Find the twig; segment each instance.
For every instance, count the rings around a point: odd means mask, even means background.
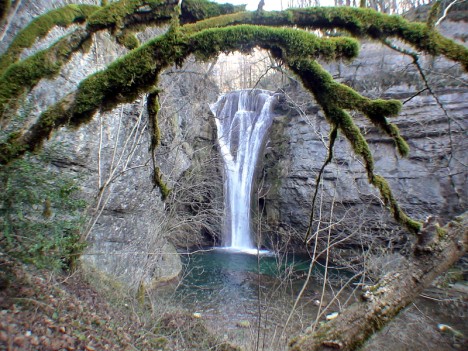
[[[434,25],[435,26],[441,25],[439,24],[447,17],[449,9],[454,5],[459,2],[459,0],[454,0],[446,7],[442,16],[437,21]],[[463,0],[462,2],[461,0],[460,3],[465,1],[467,0]]]

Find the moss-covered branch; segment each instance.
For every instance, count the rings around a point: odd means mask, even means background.
[[[211,29],[204,30],[191,36],[190,45],[193,49],[195,55],[199,58],[205,60],[217,55],[221,52],[226,52],[239,51],[248,52],[257,46],[277,52],[277,55],[287,56],[291,58],[302,57],[320,57],[327,60],[332,60],[341,58],[350,59],[354,58],[358,55],[359,47],[357,42],[350,38],[320,38],[310,33],[305,31],[286,28],[276,28],[248,25],[240,25],[232,27]]]
[[[97,11],[100,7],[91,5],[78,5],[72,4],[49,12],[35,19],[26,27],[18,33],[5,53],[0,56],[0,76],[12,64],[18,60],[23,50],[32,46],[36,40],[43,38],[48,34],[50,30],[56,26],[67,27],[74,23],[80,23],[85,22],[88,17],[93,13]]]
[[[303,9],[290,9],[279,12],[245,12],[213,18],[184,26],[185,32],[194,32],[209,28],[222,27],[241,24],[254,24],[272,26],[296,26],[301,28],[318,29],[337,29],[344,30],[357,37],[367,37],[380,40],[390,37],[395,37],[404,41],[419,50],[432,55],[442,55],[461,64],[468,71],[468,49],[443,36],[436,30],[424,23],[410,22],[399,16],[380,13],[371,9],[344,7],[312,7]]]
[[[147,97],[147,108],[151,138],[151,143],[150,148],[152,159],[153,170],[152,179],[154,187],[159,187],[161,194],[161,198],[163,201],[166,200],[171,191],[167,185],[163,180],[160,168],[156,166],[155,154],[155,150],[157,146],[159,146],[161,137],[159,128],[158,117],[160,109],[159,96],[159,91],[155,89],[149,93]]]
[[[376,125],[393,138],[400,153],[406,155],[409,149],[406,143],[401,137],[396,126],[386,121],[386,116],[392,116],[399,112],[400,106],[399,101],[391,100],[387,101],[381,100],[371,100],[362,96],[350,88],[334,81],[330,74],[326,71],[316,62],[305,59],[300,59],[289,62],[290,68],[298,75],[307,89],[312,93],[323,110],[327,119],[332,126],[337,126],[350,143],[355,154],[361,157],[364,162],[369,182],[378,189],[384,202],[389,208],[395,219],[412,233],[418,233],[422,224],[409,218],[399,206],[388,184],[384,178],[374,173],[374,160],[368,144],[360,130],[345,109],[359,111],[363,113]]]
[[[71,21],[70,6],[72,10],[76,5],[70,5],[64,8],[52,11],[38,18],[35,25],[31,25],[21,32],[9,48],[7,53],[3,56],[9,65],[0,77],[0,120],[7,119],[12,113],[5,113],[16,109],[21,95],[29,91],[43,78],[52,78],[59,73],[62,66],[69,61],[73,53],[77,52],[88,39],[90,40],[94,32],[105,29],[115,30],[118,24],[117,40],[130,49],[139,45],[138,41],[131,31],[133,27],[145,23],[167,23],[176,12],[177,1],[150,1],[151,5],[145,5],[148,1],[134,0],[129,3],[125,1],[116,2],[101,9],[93,6],[94,11],[88,22],[87,30],[79,29],[69,35],[64,37],[47,49],[34,54],[24,60],[15,63],[17,57],[10,55],[15,53],[19,56],[26,44],[31,45],[34,40],[30,42],[23,38],[33,38],[37,35],[44,36],[55,25],[65,25]],[[107,17],[107,21],[102,20]]]
[[[40,146],[43,140],[47,138],[53,130],[58,128],[66,123],[76,126],[89,121],[98,109],[108,110],[120,103],[133,101],[140,93],[153,89],[155,83],[161,70],[175,63],[181,63],[188,55],[193,54],[206,58],[223,51],[242,50],[256,46],[277,51],[282,50],[291,50],[292,55],[309,55],[313,57],[324,55],[328,58],[345,56],[349,57],[357,54],[357,44],[354,40],[341,38],[333,39],[324,39],[303,31],[288,29],[265,28],[254,26],[239,26],[220,30],[206,30],[188,37],[183,35],[177,31],[170,31],[112,63],[108,68],[89,77],[80,83],[75,93],[69,95],[63,100],[43,113],[27,132],[16,136],[11,142],[15,143],[16,147],[1,145],[0,150],[5,151],[1,162],[7,162],[28,150],[33,150]],[[301,52],[296,50],[301,40],[303,42],[300,47],[305,51]],[[12,150],[16,152],[11,154],[5,150]],[[331,48],[336,48],[334,53]]]
[[[348,38],[322,39],[299,29],[271,28],[277,26],[290,26],[327,29],[334,28],[343,29],[356,36],[366,36],[377,39],[393,36],[406,41],[418,49],[433,54],[442,54],[463,64],[466,69],[468,62],[468,51],[463,47],[443,37],[425,24],[409,22],[397,16],[384,15],[368,9],[315,7],[307,9],[296,9],[279,12],[241,12],[216,17],[180,27],[176,24],[165,34],[134,50],[124,57],[117,60],[105,70],[95,74],[82,81],[77,90],[44,112],[28,130],[15,132],[0,147],[2,163],[6,163],[27,151],[36,149],[55,129],[66,124],[77,126],[90,120],[98,109],[111,109],[120,103],[133,101],[140,93],[153,89],[159,75],[162,70],[174,64],[181,64],[189,54],[194,54],[203,60],[217,55],[221,52],[248,51],[257,46],[269,50],[274,56],[283,60],[299,75],[306,88],[313,93],[333,127],[337,127],[350,142],[355,153],[363,159],[367,172],[369,182],[378,188],[386,204],[391,210],[395,218],[412,232],[418,232],[420,224],[410,219],[399,207],[385,179],[374,173],[374,162],[367,142],[347,111],[351,110],[362,112],[376,126],[393,139],[400,154],[404,156],[408,154],[409,147],[399,134],[398,128],[387,121],[387,117],[397,115],[402,105],[397,101],[372,100],[362,96],[350,88],[338,83],[313,59],[319,56],[329,60],[340,58],[350,59],[357,55],[358,47],[356,42]],[[87,26],[88,32],[105,28],[118,31],[122,41],[127,42],[127,34],[130,47],[137,46],[125,26],[131,26],[138,22],[135,18],[150,22],[168,18],[174,14],[176,1],[133,1],[113,3],[94,13]],[[9,76],[17,87],[6,89],[2,105],[6,106],[26,90],[18,88],[20,84],[32,86],[38,79],[58,72],[61,61],[53,55],[50,63],[46,58],[54,51],[46,51],[41,58],[35,59],[36,67],[43,66],[48,68],[25,78],[18,67],[12,70]],[[201,18],[240,9],[236,8],[226,10],[220,5],[211,5],[206,1],[187,1],[179,18],[182,22]],[[162,6],[157,15],[153,13],[157,6]]]
[[[155,24],[171,19],[173,15],[178,2],[177,0],[126,0],[122,1],[113,2],[93,14],[89,19],[87,23],[87,28],[92,32],[103,29],[114,29],[112,30],[127,28],[136,23]]]
[[[97,6],[81,5],[69,5],[59,9],[51,11],[37,19],[19,33],[5,54],[0,57],[0,73],[4,73],[0,78],[0,120],[6,119],[12,114],[7,112],[14,111],[18,105],[21,95],[29,91],[43,78],[52,78],[59,73],[62,66],[69,61],[73,53],[78,51],[86,40],[91,38],[93,33],[100,30],[108,29],[114,33],[118,42],[131,50],[139,46],[139,42],[133,33],[134,29],[138,29],[143,25],[158,25],[167,23],[179,14],[177,0],[120,0],[102,8]],[[31,46],[37,38],[42,38],[55,26],[67,26],[75,22],[83,22],[87,20],[86,32],[80,29],[66,37],[47,49],[37,53],[20,62],[16,62],[23,49]],[[181,19],[190,17],[193,11],[206,7],[210,9],[206,11],[205,16],[214,16],[220,13],[229,13],[244,8],[217,4],[204,0],[188,2],[190,6],[185,8]],[[76,41],[77,37],[83,37],[82,41]]]
[[[49,48],[33,55],[22,61],[12,64],[0,78],[0,121],[4,120],[8,116],[14,115],[14,112],[18,106],[20,97],[41,80],[45,78],[52,78],[60,72],[61,68],[71,57],[89,38],[89,33],[84,30],[78,30],[54,44]]]

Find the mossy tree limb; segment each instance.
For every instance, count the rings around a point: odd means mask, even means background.
[[[248,51],[257,46],[271,51],[273,55],[286,61],[294,71],[300,75],[304,84],[315,96],[330,122],[338,127],[351,143],[354,152],[363,158],[368,175],[369,182],[378,187],[385,202],[391,209],[395,217],[413,232],[417,232],[419,224],[408,219],[398,206],[386,183],[373,173],[373,162],[372,155],[364,138],[346,110],[360,110],[377,126],[394,139],[399,153],[406,156],[409,147],[400,136],[397,127],[387,121],[385,117],[397,114],[400,108],[399,101],[372,100],[362,97],[350,88],[337,83],[312,59],[318,56],[331,60],[341,57],[352,58],[357,54],[357,44],[348,38],[330,39],[319,39],[310,34],[299,30],[283,29],[243,25],[232,26],[240,23],[255,23],[273,25],[296,25],[302,27],[339,28],[344,29],[357,36],[368,36],[381,39],[386,36],[396,36],[405,39],[418,48],[433,53],[447,53],[441,47],[448,43],[458,49],[456,44],[442,36],[441,42],[429,44],[418,36],[422,31],[427,35],[437,37],[438,33],[428,29],[427,25],[410,23],[398,17],[383,15],[371,10],[346,8],[310,8],[271,13],[262,11],[253,13],[246,12],[222,16],[179,28],[175,23],[170,31],[113,63],[109,68],[84,80],[75,92],[42,114],[26,133],[15,133],[1,148],[7,152],[1,162],[16,158],[27,150],[33,150],[41,145],[42,141],[56,128],[67,123],[75,126],[87,122],[98,109],[110,109],[120,103],[132,101],[141,93],[151,88],[162,70],[175,63],[180,64],[190,53],[205,59],[220,53],[237,50]],[[139,8],[140,2],[135,0],[128,3],[123,12],[117,12],[119,16],[110,18],[103,24],[97,13],[88,28],[98,28],[105,24],[111,27],[123,24],[116,18],[126,18],[129,12]],[[99,12],[114,10],[116,5],[111,4]],[[161,1],[150,1],[154,5],[163,5]],[[456,58],[463,63],[465,57],[461,55]],[[220,26],[231,26],[227,28],[216,28]],[[173,4],[169,1],[163,4]]]
[[[395,127],[385,119],[398,113],[400,106],[398,102],[366,99],[347,87],[332,80],[313,59],[320,55],[329,60],[339,57],[353,58],[357,52],[357,45],[350,39],[322,40],[301,31],[252,26],[247,24],[271,26],[293,26],[305,28],[343,29],[358,37],[369,37],[380,40],[390,36],[405,40],[417,49],[433,54],[442,54],[468,67],[467,50],[445,38],[425,24],[412,24],[398,17],[379,14],[372,10],[313,8],[272,13],[261,11],[253,13],[244,12],[222,16],[180,27],[173,23],[172,29],[165,34],[134,50],[112,64],[108,68],[85,79],[75,91],[45,111],[27,129],[14,132],[0,147],[0,163],[7,163],[19,157],[27,151],[39,148],[55,129],[65,125],[77,126],[89,121],[97,110],[108,110],[124,102],[130,102],[142,93],[153,90],[160,72],[174,64],[181,64],[191,53],[205,59],[226,51],[248,51],[256,46],[269,50],[274,56],[283,60],[299,75],[307,89],[313,93],[333,127],[337,127],[350,142],[355,153],[364,160],[369,182],[377,187],[396,218],[412,232],[418,232],[419,223],[411,221],[399,208],[385,179],[375,174],[372,154],[363,135],[352,119],[349,110],[362,112],[373,123],[395,140],[399,152],[404,156],[407,152],[407,146]],[[351,308],[334,322],[327,324],[313,335],[301,338],[292,345],[294,350],[313,350],[328,347],[355,348],[377,329],[381,327],[413,298],[425,286],[438,274],[461,255],[460,238],[466,242],[466,231],[447,228],[447,234],[439,235],[440,241],[434,250],[411,256],[403,272],[385,276],[380,282],[390,290],[382,292],[382,296],[376,295],[373,303],[366,301]],[[143,23],[148,17],[126,13],[121,20],[107,22],[110,29],[123,31],[122,25],[134,24],[134,18],[141,18]],[[164,187],[160,170],[155,166],[154,179],[160,186],[162,195],[166,197],[170,190]],[[156,133],[152,144],[157,145]],[[235,23],[248,25],[234,27]],[[135,11],[139,12],[140,7],[134,7]]]
[[[208,18],[228,14],[245,11],[245,5],[233,5],[228,3],[222,4],[215,3],[207,0],[183,0],[181,6],[181,13],[180,20],[182,24],[196,22]]]
[[[35,19],[26,27],[18,33],[8,48],[7,51],[0,56],[0,76],[12,64],[18,60],[23,50],[32,46],[36,40],[43,38],[48,34],[50,30],[56,26],[67,27],[74,23],[83,23],[93,13],[97,11],[100,7],[91,5],[77,5],[73,4],[51,11]]]
[[[18,157],[27,150],[35,150],[50,134],[54,130],[65,124],[76,126],[88,122],[99,109],[108,110],[121,103],[130,102],[142,93],[152,89],[161,71],[175,63],[180,63],[192,53],[205,59],[224,51],[244,50],[248,48],[252,49],[256,45],[265,49],[280,50],[289,49],[295,54],[299,54],[294,46],[299,42],[293,39],[307,39],[308,43],[301,45],[312,58],[321,55],[329,58],[334,57],[349,57],[357,54],[357,43],[350,39],[326,39],[320,38],[310,33],[289,29],[264,28],[256,26],[238,26],[221,30],[206,30],[188,37],[177,31],[169,31],[112,63],[106,70],[93,74],[81,82],[76,91],[40,115],[37,121],[24,133],[16,136],[13,142],[17,145],[13,147],[6,144],[2,145],[0,149],[4,151],[2,163]],[[17,150],[17,154],[6,151]],[[214,45],[217,50],[210,50]],[[335,52],[329,49],[334,46]],[[253,44],[247,44],[253,39]]]
[[[461,64],[468,72],[468,49],[443,36],[436,30],[424,23],[410,22],[399,16],[383,14],[371,9],[344,7],[312,7],[301,9],[290,9],[279,12],[244,12],[216,17],[184,26],[185,32],[194,32],[209,28],[223,27],[241,24],[253,24],[269,26],[295,26],[302,28],[327,30],[335,29],[344,30],[356,37],[369,37],[375,40],[381,40],[386,38],[395,37],[407,43],[417,49],[431,55],[442,55]]]
[[[85,42],[90,39],[89,33],[82,29],[76,31],[60,40],[47,49],[39,52],[22,61],[12,64],[9,67],[0,78],[0,121],[4,120],[13,115],[18,106],[19,102],[21,96],[26,93],[41,80],[45,78],[52,78],[60,73],[62,66],[69,61],[73,54],[82,47]]]
[[[138,41],[131,32],[132,28],[141,24],[168,23],[176,12],[174,2],[153,1],[153,6],[138,15],[133,14],[131,21],[125,21],[125,16],[129,16],[128,11],[133,10],[137,11],[146,1],[132,1],[133,7],[128,8],[127,3],[123,1],[116,2],[94,13],[99,18],[123,6],[126,11],[121,11],[113,14],[108,22],[96,25],[96,18],[91,16],[90,21],[94,18],[94,22],[88,22],[87,31],[81,28],[62,38],[52,46],[33,55],[21,61],[11,63],[0,78],[0,121],[13,114],[4,112],[14,110],[17,106],[17,102],[22,95],[34,87],[42,78],[52,78],[60,72],[61,67],[69,61],[74,53],[81,49],[84,43],[90,40],[94,32],[105,29],[115,30],[116,21],[121,20],[120,35],[116,38],[121,44],[131,48],[138,46]],[[57,25],[61,23],[58,19],[54,22],[48,23],[49,18],[59,18],[60,11],[54,10],[38,18],[37,22],[45,22],[51,25],[43,28],[41,34],[46,35],[45,29],[50,30],[53,24]],[[35,26],[29,26],[19,34],[20,38],[25,37],[25,32],[29,35],[37,34]],[[15,50],[18,46],[15,40],[9,49]],[[69,23],[62,19],[64,24]],[[7,51],[6,57],[10,57]],[[156,4],[161,5],[156,8]]]
[[[87,29],[93,32],[99,30],[106,29],[117,30],[131,27],[132,25],[144,23],[148,25],[153,24],[159,24],[171,19],[176,12],[178,0],[122,0],[121,1],[113,2],[94,13],[89,18],[87,22]]]
[[[60,71],[61,67],[80,49],[85,40],[77,45],[70,45],[76,37],[81,36],[90,41],[94,32],[107,29],[114,33],[118,42],[131,50],[139,46],[139,41],[132,32],[144,25],[160,25],[171,21],[179,15],[177,0],[135,0],[129,1],[120,0],[102,8],[96,6],[82,5],[70,5],[57,10],[53,10],[38,18],[20,32],[5,54],[1,56],[6,71],[13,70],[9,73],[5,72],[0,78],[0,120],[4,119],[5,109],[14,110],[21,95],[31,89],[43,78],[51,78]],[[42,38],[55,26],[67,26],[75,22],[83,22],[87,20],[86,33],[81,28],[61,39],[54,45],[47,49],[37,53],[20,62],[16,62],[22,50],[32,45],[37,38]],[[214,8],[221,7],[224,14],[238,9],[238,7],[224,9],[223,5],[213,3]],[[61,48],[60,59],[56,59],[57,46]],[[181,17],[192,15],[188,8]],[[208,15],[216,15],[215,11]],[[46,67],[54,67],[52,71]]]
[[[328,121],[333,125],[337,126],[350,143],[354,153],[362,158],[367,172],[368,181],[378,189],[384,202],[389,208],[395,219],[412,233],[419,233],[420,223],[409,218],[400,207],[385,179],[375,174],[373,156],[368,144],[360,130],[346,110],[361,111],[377,126],[393,139],[400,154],[406,155],[409,149],[406,143],[400,135],[396,126],[387,122],[385,117],[397,114],[401,105],[399,101],[392,100],[386,101],[378,99],[373,100],[363,97],[352,89],[334,81],[330,74],[323,69],[317,62],[305,59],[300,59],[289,63],[290,68],[298,75],[307,89],[312,93],[323,110]]]
[[[167,199],[171,191],[167,185],[163,180],[160,168],[156,166],[155,151],[157,147],[160,143],[161,138],[158,120],[159,111],[160,111],[159,95],[159,91],[155,89],[149,93],[147,97],[147,109],[149,121],[150,133],[151,140],[150,149],[152,160],[153,168],[153,172],[152,179],[154,186],[159,188],[161,193],[161,198],[163,201]]]

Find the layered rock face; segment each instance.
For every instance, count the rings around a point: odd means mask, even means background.
[[[217,162],[207,162],[213,158],[214,130],[207,101],[215,101],[218,94],[216,88],[205,76],[205,66],[189,62],[181,69],[164,73],[159,81],[161,110],[159,118],[162,140],[155,153],[154,164],[149,149],[150,139],[145,95],[131,104],[122,105],[113,110],[97,114],[90,123],[76,130],[60,129],[45,145],[45,150],[58,148],[61,153],[54,155],[53,166],[60,172],[69,173],[78,180],[82,190],[82,196],[89,204],[89,219],[84,231],[88,245],[81,261],[87,266],[137,287],[141,284],[149,286],[162,280],[172,279],[180,273],[182,266],[174,245],[191,246],[204,239],[203,235],[219,231],[220,220],[209,201],[214,202],[216,196],[222,197],[222,187]],[[42,81],[29,93],[24,102],[30,111],[28,117],[31,121],[47,107],[74,90],[82,79],[103,68],[128,51],[116,42],[115,38],[106,31],[96,33],[90,50],[77,53],[56,78]],[[16,33],[35,17],[71,1],[22,1],[19,6],[2,42],[2,47],[6,48]],[[45,38],[23,53],[22,59],[49,46],[60,37],[76,28],[72,26],[66,29],[56,27]],[[197,179],[209,177],[212,194],[206,195],[202,190],[186,185],[193,181],[194,169],[199,174]],[[173,189],[166,201],[162,201],[160,189],[153,184],[152,175],[156,168],[169,189]],[[137,35],[142,42],[163,31],[159,28],[149,28]],[[184,201],[198,203],[198,208],[187,208]],[[198,221],[188,225],[189,217],[195,216]],[[219,192],[216,193],[216,177],[219,178]]]
[[[404,103],[402,112],[390,122],[396,123],[411,149],[409,157],[400,158],[391,140],[384,136],[361,116],[354,116],[370,145],[374,155],[376,172],[388,180],[401,206],[415,219],[423,220],[429,215],[437,216],[441,224],[466,210],[468,162],[466,130],[468,121],[468,94],[467,77],[457,65],[439,58],[421,57],[420,62],[423,78],[411,58],[381,44],[363,43],[360,56],[350,64],[333,64],[325,65],[337,80],[353,87],[366,96],[373,98],[398,99]],[[286,97],[281,108],[286,115],[275,120],[263,162],[263,171],[259,172],[265,181],[260,204],[267,222],[265,229],[272,234],[280,233],[279,242],[304,239],[310,221],[311,205],[315,189],[317,175],[327,157],[329,126],[310,95],[304,94],[299,84],[292,83],[285,91]],[[317,196],[312,229],[322,228],[321,235],[326,236],[330,225],[337,241],[346,238],[343,244],[373,246],[379,239],[387,245],[400,245],[401,235],[391,235],[400,230],[383,206],[376,190],[369,186],[363,165],[353,154],[346,140],[341,136],[335,145],[333,162],[325,168]],[[467,21],[444,21],[439,28],[447,36],[461,38],[468,30]]]

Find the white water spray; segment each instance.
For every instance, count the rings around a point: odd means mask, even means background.
[[[226,212],[225,223],[225,233],[226,241],[224,245],[230,248],[243,251],[255,249],[251,235],[250,224],[250,208],[253,177],[259,154],[267,132],[272,122],[271,104],[273,100],[273,92],[256,89],[251,90],[240,90],[231,92],[221,96],[216,103],[210,107],[215,116],[218,135],[218,140],[224,162],[226,178],[225,183],[225,208]]]

